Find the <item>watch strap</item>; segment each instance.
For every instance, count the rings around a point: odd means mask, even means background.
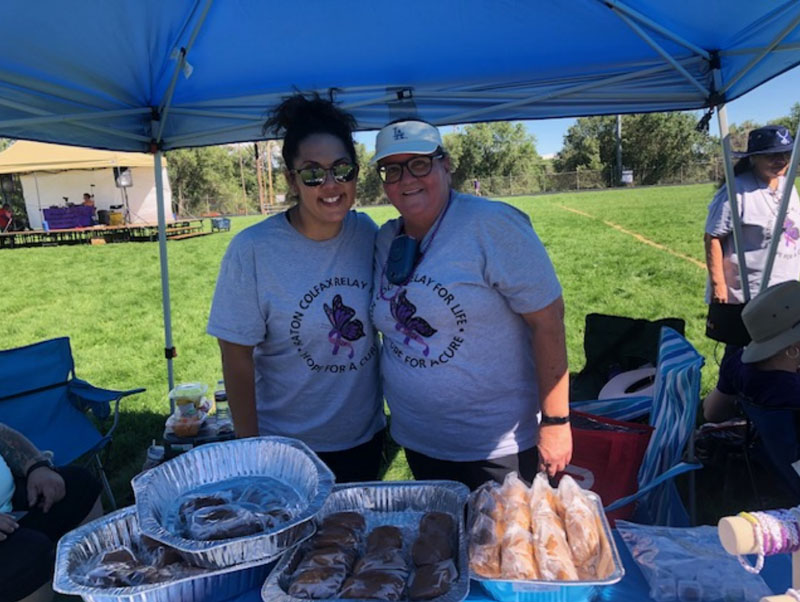
[[[33,471],[37,469],[42,467],[46,467],[52,469],[54,468],[52,461],[46,458],[44,458],[37,461],[30,466],[27,471],[25,477],[27,479]]]
[[[540,425],[560,425],[567,424],[571,421],[569,415],[565,416],[550,416],[542,414]]]

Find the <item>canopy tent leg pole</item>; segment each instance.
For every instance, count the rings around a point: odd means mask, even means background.
[[[723,154],[723,162],[728,198],[733,224],[733,232],[734,248],[738,258],[740,279],[745,304],[750,300],[750,291],[745,259],[744,251],[741,245],[742,239],[741,220],[736,193],[735,180],[730,143],[730,135],[726,109],[725,105],[718,105],[717,110],[718,121]]]
[[[34,172],[33,175],[36,189],[38,210],[40,218],[41,225],[40,226],[41,229],[44,229],[44,218],[41,203],[38,179],[36,172]]]
[[[767,260],[764,270],[761,286],[759,292],[765,290],[768,286],[778,249],[784,230],[785,222],[792,191],[797,174],[800,144],[800,124],[799,122],[797,134],[795,137],[788,170],[785,177],[784,187],[780,206],[777,214],[771,241],[768,251]]]
[[[174,377],[172,360],[175,356],[175,348],[173,347],[171,317],[169,281],[167,249],[166,242],[166,226],[162,168],[162,151],[157,151],[154,156],[154,163],[158,217],[158,233],[161,279],[163,313],[164,317],[165,346],[164,350],[167,363],[167,374],[169,391],[174,388]],[[175,408],[171,407],[171,413]]]

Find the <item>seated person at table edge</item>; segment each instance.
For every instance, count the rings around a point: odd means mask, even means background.
[[[93,196],[88,193],[84,193],[83,196],[83,200],[82,205],[85,206],[95,207],[95,202]]]
[[[703,402],[704,418],[709,421],[718,422],[732,417],[735,413],[734,400],[738,397],[745,397],[755,404],[767,407],[786,407],[795,406],[800,410],[800,302],[800,282],[792,280],[769,287],[754,298],[743,310],[742,319],[753,340],[745,348],[725,357],[720,367],[719,383]]]
[[[50,460],[19,432],[0,423],[0,602],[24,601],[35,602],[50,600],[53,595],[51,586],[56,544],[60,537],[83,522],[99,517],[102,513],[99,497],[100,487],[85,468],[72,466],[54,468]]]

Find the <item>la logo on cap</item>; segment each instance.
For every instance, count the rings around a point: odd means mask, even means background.
[[[399,140],[406,139],[406,136],[402,129],[396,126],[394,127],[393,128],[393,136],[394,140]]]

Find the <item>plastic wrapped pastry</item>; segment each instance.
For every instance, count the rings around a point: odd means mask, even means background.
[[[316,568],[336,568],[344,571],[349,572],[353,565],[356,555],[355,549],[351,548],[341,548],[337,546],[326,548],[314,548],[308,551],[295,570],[295,573],[301,573]]]
[[[476,574],[486,578],[499,578],[501,573],[500,556],[500,547],[503,535],[503,523],[502,519],[503,507],[499,492],[500,486],[493,482],[487,482],[471,494],[469,500],[469,553],[470,569]]]
[[[452,538],[439,531],[434,531],[426,533],[421,533],[412,546],[412,558],[415,565],[420,566],[434,564],[444,561],[453,557],[453,551]]]
[[[419,526],[419,534],[426,534],[439,531],[447,537],[453,537],[455,533],[455,522],[453,517],[447,513],[434,511],[425,514],[420,521]]]
[[[501,578],[506,579],[533,580],[540,578],[539,572],[534,554],[531,533],[527,530],[515,524],[510,524],[506,529],[501,547]]]
[[[397,549],[388,549],[367,554],[357,561],[353,570],[354,575],[375,571],[385,572],[394,574],[404,579],[408,576],[409,571],[407,563],[401,550]]]
[[[334,526],[347,528],[355,532],[364,533],[366,526],[364,516],[356,512],[339,512],[325,516],[319,528],[323,529]]]
[[[261,518],[257,515],[243,507],[236,504],[224,504],[200,508],[189,516],[186,527],[186,533],[189,538],[196,540],[221,540],[246,536],[263,531],[265,526]]]
[[[367,553],[375,552],[388,549],[399,549],[403,547],[403,539],[401,530],[398,527],[386,525],[377,527],[371,531],[367,537]]]
[[[409,598],[413,600],[428,600],[445,594],[450,588],[452,584],[458,577],[458,572],[452,560],[447,560],[436,564],[419,567],[415,570],[409,588]]]
[[[295,574],[288,589],[288,593],[292,596],[299,598],[310,599],[325,599],[337,597],[337,593],[341,587],[346,577],[346,571],[331,567],[313,569]]]
[[[314,548],[327,548],[335,546],[346,548],[354,548],[358,546],[361,540],[360,535],[347,527],[332,525],[319,530],[315,535],[311,541]]]
[[[384,600],[399,600],[402,596],[405,589],[405,579],[394,574],[377,571],[369,571],[349,578],[345,583],[340,594],[341,598],[373,599]]]
[[[566,475],[560,481],[557,492],[565,510],[564,522],[567,539],[578,574],[581,579],[591,579],[596,577],[600,551],[600,535],[594,512],[590,503],[572,477]]]
[[[578,579],[564,531],[563,522],[557,513],[555,508],[561,508],[545,474],[539,473],[534,480],[531,493],[531,501],[532,529],[534,554],[539,570],[541,579],[562,581]]]

